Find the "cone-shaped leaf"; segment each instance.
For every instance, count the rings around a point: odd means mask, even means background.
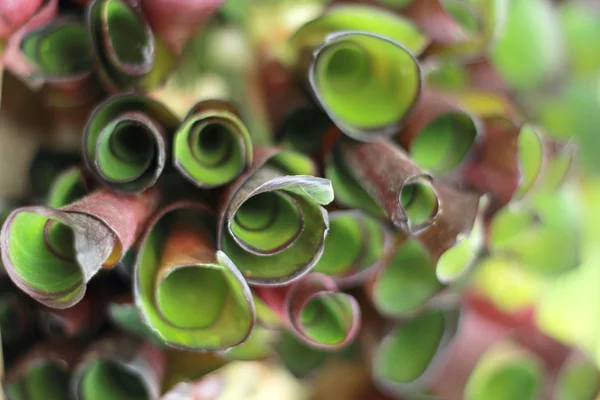
[[[110,337],[99,341],[92,344],[74,372],[71,383],[71,388],[74,398],[78,400],[146,400],[158,399],[161,389],[161,383],[165,369],[166,358],[161,350],[149,344],[125,337]]]
[[[402,16],[374,7],[362,5],[339,5],[330,8],[321,16],[307,23],[298,29],[291,39],[291,45],[301,58],[303,52],[310,52],[323,43],[329,34],[342,31],[355,31],[368,32],[389,38],[401,44],[413,54],[419,55],[428,44],[428,39],[411,21]]]
[[[490,249],[495,254],[502,254],[517,262],[523,267],[542,274],[555,274],[567,271],[578,266],[580,262],[580,223],[573,200],[563,189],[550,195],[539,194],[532,198],[530,203],[522,204],[518,207],[505,208],[498,213],[492,223],[490,231]]]
[[[313,61],[309,70],[309,79],[312,91],[320,104],[329,116],[344,133],[358,140],[371,141],[381,136],[388,136],[396,132],[419,98],[421,87],[421,71],[418,63],[408,50],[400,44],[386,37],[363,32],[340,32],[328,36],[323,44],[314,52]]]
[[[249,335],[255,322],[255,312],[250,289],[233,263],[223,252],[217,252],[215,246],[215,220],[203,205],[198,203],[175,203],[162,211],[156,216],[145,235],[136,261],[135,282],[135,299],[144,319],[159,336],[170,345],[179,348],[199,350],[223,350],[242,343]]]
[[[593,361],[582,355],[575,353],[564,362],[558,375],[554,391],[555,400],[568,400],[572,399],[591,400],[595,399],[600,389],[600,374],[597,367]]]
[[[228,188],[220,207],[219,236],[219,246],[235,263],[249,283],[263,285],[280,285],[288,283],[306,274],[318,260],[323,251],[325,237],[328,230],[328,217],[326,211],[320,206],[329,203],[333,200],[333,191],[329,180],[311,176],[314,172],[314,167],[309,159],[298,153],[267,148],[255,149],[254,162],[250,169]]]
[[[286,313],[295,334],[311,346],[326,349],[336,349],[346,346],[354,340],[360,326],[360,308],[355,298],[347,294],[339,292],[337,287],[332,278],[318,273],[312,273],[294,284],[286,294]]]
[[[337,199],[341,204],[361,209],[381,216],[381,209],[396,227],[407,232],[417,232],[432,224],[438,212],[438,200],[437,195],[431,183],[431,176],[425,171],[416,166],[404,152],[392,143],[383,140],[371,143],[363,143],[341,138],[332,151],[324,174],[332,181]],[[393,176],[389,171],[394,171]]]
[[[447,312],[434,309],[428,310],[401,323],[390,332],[382,341],[374,356],[373,365],[373,372],[374,380],[382,386],[398,392],[407,394],[417,389],[423,389],[426,385],[427,373],[435,363],[436,359],[447,347],[454,335],[459,321],[459,313],[455,311]]]
[[[374,218],[357,211],[338,211],[329,213],[330,223],[330,229],[325,241],[325,249],[322,256],[315,266],[314,271],[323,273],[335,278],[339,285],[344,286],[356,284],[365,279],[367,274],[377,266],[384,254],[389,237],[389,233],[381,222]]]
[[[174,65],[175,57],[160,40],[155,37],[148,23],[138,9],[131,7],[125,0],[95,0],[87,6],[87,13],[86,17],[91,41],[98,64],[99,73],[107,87],[112,91],[131,89],[148,89],[156,86],[164,81]]]
[[[302,340],[295,335],[287,331],[283,331],[280,339],[276,346],[277,352],[281,360],[289,371],[297,376],[302,377],[316,371],[327,360],[328,352],[308,345]]]
[[[50,307],[65,308],[73,305],[80,301],[85,292],[86,284],[101,268],[114,266],[132,244],[156,206],[158,201],[158,192],[153,189],[140,195],[130,196],[118,195],[105,191],[98,191],[62,209],[58,209],[42,206],[23,207],[12,212],[3,226],[1,237],[3,262],[10,277],[17,286],[36,300]]]
[[[539,398],[542,388],[543,368],[540,359],[515,345],[508,343],[500,343],[489,350],[480,358],[467,383],[464,395],[464,400],[511,400],[515,399],[532,400]]]
[[[39,198],[43,198],[48,195],[51,188],[58,176],[68,168],[81,164],[81,158],[80,154],[68,152],[58,151],[45,147],[41,147],[36,154],[31,163],[29,171],[29,176],[34,196]]]
[[[84,133],[84,159],[88,166],[101,181],[113,189],[123,192],[137,193],[153,185],[161,174],[166,164],[167,150],[171,136],[179,124],[178,118],[162,104],[146,96],[135,94],[122,94],[109,98],[95,109],[87,123]]]
[[[60,208],[72,203],[80,199],[86,195],[89,189],[89,185],[87,177],[84,171],[80,168],[76,167],[72,167],[64,171],[57,176],[52,184],[48,194],[47,205],[54,208]]]
[[[235,179],[252,162],[252,144],[248,130],[235,108],[228,102],[217,100],[208,100],[196,104],[190,111],[175,135],[173,150],[173,159],[176,167],[185,177],[198,186],[210,188],[223,185]]]

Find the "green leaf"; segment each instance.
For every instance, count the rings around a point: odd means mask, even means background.
[[[541,136],[536,131],[531,125],[524,125],[521,129],[518,138],[518,149],[519,163],[521,175],[521,180],[515,196],[517,198],[523,197],[526,193],[532,189],[541,174],[544,160],[544,148]]]
[[[383,255],[386,245],[388,233],[381,222],[358,211],[337,211],[329,213],[330,225],[329,232],[325,240],[325,249],[323,255],[314,267],[314,272],[320,272],[334,277],[339,284],[344,285],[359,282],[365,278],[365,274],[377,265]]]
[[[185,177],[198,186],[210,188],[223,185],[235,179],[252,161],[252,144],[248,130],[235,108],[228,102],[216,100],[207,100],[194,105],[175,135],[173,150],[174,165]]]
[[[42,198],[47,196],[54,182],[60,174],[68,168],[73,167],[81,163],[81,158],[80,154],[55,150],[45,147],[41,147],[37,152],[33,159],[30,166],[29,173],[33,194],[37,197]]]
[[[143,239],[136,264],[135,279],[135,301],[145,321],[167,344],[178,348],[200,350],[223,350],[242,343],[251,333],[255,319],[255,311],[250,289],[234,264],[223,252],[217,252],[214,243],[214,222],[209,212],[201,203],[174,203],[161,211],[150,225]]]
[[[94,0],[87,8],[86,20],[95,55],[99,64],[99,71],[104,82],[111,91],[134,89],[149,89],[156,86],[164,81],[175,65],[175,57],[159,39],[153,35],[148,23],[140,12],[121,0]]]
[[[373,373],[375,381],[386,387],[399,389],[400,392],[410,391],[411,386],[418,386],[419,379],[425,375],[431,365],[435,362],[435,358],[447,345],[452,333],[453,322],[441,310],[428,310],[401,323],[386,336],[378,347],[373,360]]]
[[[36,73],[47,79],[62,79],[90,73],[93,67],[93,54],[86,33],[84,25],[75,19],[63,18],[54,21],[48,25],[28,33],[23,38],[20,44],[23,53],[37,68]]]
[[[568,400],[572,399],[591,400],[595,399],[597,394],[600,389],[600,376],[597,366],[587,357],[575,353],[565,361],[559,373],[554,391],[556,400]]]
[[[26,371],[16,383],[7,383],[5,389],[8,396],[14,400],[62,400],[70,398],[70,374],[66,366],[58,360],[51,360],[39,359],[28,365]]]
[[[313,93],[322,107],[339,128],[346,134],[355,139],[369,141],[381,135],[386,136],[395,133],[403,120],[417,102],[421,88],[421,71],[418,63],[408,50],[396,42],[386,37],[364,32],[340,32],[329,36],[314,53],[313,60],[309,70],[309,79]]]
[[[133,94],[122,94],[111,97],[97,107],[90,117],[84,131],[84,161],[97,177],[114,190],[130,193],[140,192],[154,184],[162,173],[166,165],[168,139],[179,124],[177,117],[161,103],[143,95]]]
[[[410,239],[397,245],[395,251],[387,263],[377,275],[372,290],[372,300],[378,312],[384,315],[396,317],[405,315],[422,307],[445,287],[438,281],[434,261],[426,248],[416,240]]]
[[[276,346],[278,354],[285,366],[289,370],[295,375],[301,377],[316,371],[327,359],[328,353],[308,345],[289,332],[284,330],[279,341]]]
[[[274,353],[274,349],[273,347],[281,332],[256,325],[248,338],[245,342],[230,349],[225,352],[225,356],[229,359],[243,361],[262,360],[271,357]]]
[[[164,346],[164,343],[156,333],[142,320],[137,308],[134,304],[126,303],[121,304],[117,303],[113,303],[108,306],[107,313],[111,322],[121,330],[127,333],[150,341],[157,346]]]
[[[532,354],[520,349],[515,345],[500,343],[486,352],[479,360],[467,383],[464,395],[465,400],[511,400],[515,399],[530,400],[537,399],[542,389],[543,368],[540,360]]]
[[[84,197],[88,191],[88,187],[84,173],[79,167],[74,167],[66,170],[59,174],[55,179],[50,189],[47,202],[48,206],[55,208],[59,208],[67,205]]]
[[[321,16],[307,23],[298,29],[291,39],[290,45],[299,53],[314,49],[323,43],[330,34],[343,31],[358,31],[371,33],[388,38],[400,44],[412,53],[416,55],[420,54],[428,44],[428,39],[412,22],[404,17],[386,11],[379,8],[362,5],[339,5],[330,8]]]
[[[491,58],[501,75],[509,85],[517,89],[526,90],[532,90],[549,81],[558,70],[563,66],[564,60],[560,23],[556,9],[548,0],[524,0],[522,1],[511,1],[508,9],[506,25],[496,44],[492,47]]]
[[[93,400],[146,400],[158,398],[161,388],[161,374],[165,366],[166,358],[162,351],[148,344],[125,337],[110,337],[99,341],[92,344],[74,372],[72,386],[77,398]]]
[[[262,149],[255,155],[255,161],[249,172],[232,185],[220,211],[220,226],[219,247],[228,254],[241,271],[247,281],[252,284],[284,284],[298,278],[308,272],[318,260],[323,250],[325,237],[328,229],[328,217],[321,205],[333,201],[333,191],[329,180],[306,175],[313,173],[313,166],[309,159],[297,153]]]

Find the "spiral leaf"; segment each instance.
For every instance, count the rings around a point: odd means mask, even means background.
[[[314,172],[314,167],[309,159],[298,153],[267,148],[255,149],[254,163],[250,169],[229,187],[220,207],[219,236],[219,248],[228,254],[250,284],[261,285],[282,285],[297,279],[308,272],[323,253],[325,236],[328,230],[328,217],[321,205],[330,203],[333,199],[333,191],[329,180],[311,176]]]
[[[146,96],[135,94],[122,94],[111,97],[99,105],[90,117],[84,131],[84,159],[87,165],[98,178],[112,189],[128,193],[138,193],[151,186],[157,181],[166,164],[167,148],[171,136],[179,124],[178,118],[162,104]]]
[[[153,190],[137,196],[120,196],[104,191],[98,191],[66,207],[59,209],[42,206],[21,207],[12,212],[5,223],[1,232],[2,258],[8,275],[19,288],[36,300],[49,307],[64,308],[74,305],[83,298],[87,282],[104,266],[109,268],[115,265],[131,245],[158,203],[158,192]]]
[[[419,98],[421,87],[421,71],[418,63],[408,50],[397,42],[384,36],[363,32],[347,31],[329,35],[320,47],[314,52],[313,61],[309,70],[309,78],[311,89],[321,106],[340,129],[350,137],[363,141],[371,141],[383,136],[389,136],[396,132]]]
[[[87,7],[86,20],[100,75],[108,88],[113,91],[132,89],[150,89],[163,82],[174,66],[175,59],[173,54],[159,39],[155,37],[148,23],[139,10],[130,6],[125,0],[94,0]]]
[[[252,144],[248,130],[246,126],[233,106],[227,102],[218,100],[208,100],[196,104],[190,111],[175,135],[173,153],[174,165],[185,177],[198,186],[210,188],[226,184],[235,179],[252,161]]]
[[[214,240],[214,219],[204,206],[198,203],[175,203],[162,211],[155,217],[145,235],[136,261],[135,282],[135,299],[144,319],[163,340],[173,347],[198,350],[224,350],[244,342],[252,330],[255,319],[255,311],[250,289],[235,266],[223,252],[216,251]]]

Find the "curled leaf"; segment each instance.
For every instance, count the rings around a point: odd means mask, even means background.
[[[158,179],[165,167],[167,155],[167,149],[171,136],[179,124],[177,117],[161,103],[143,95],[133,94],[119,94],[108,99],[96,107],[89,119],[84,131],[84,159],[87,165],[98,178],[112,189],[129,193],[137,193],[153,185]]]
[[[286,322],[290,331],[309,346],[326,350],[335,350],[346,346],[354,340],[360,326],[360,309],[355,298],[340,291],[332,278],[319,273],[312,273],[286,287],[278,288],[258,288],[257,293],[262,300]]]
[[[416,164],[423,168],[435,173],[446,173],[452,171],[467,158],[476,141],[480,139],[481,131],[481,122],[465,110],[446,99],[429,93],[424,93],[414,111],[408,119],[406,125],[401,132],[397,135],[397,139]]]
[[[329,34],[344,31],[356,31],[367,32],[388,38],[402,45],[413,54],[419,55],[428,44],[428,39],[411,21],[402,16],[384,10],[380,8],[362,5],[350,5],[346,4],[330,7],[320,16],[306,23],[297,30],[290,40],[290,44],[297,53],[297,57],[302,58],[304,53],[311,52],[325,41]]]
[[[71,387],[74,398],[79,400],[140,399],[158,399],[161,391],[161,383],[165,369],[166,357],[161,350],[147,343],[125,337],[109,337],[93,343],[87,351],[82,360],[75,369]]]
[[[135,300],[144,320],[168,344],[176,348],[202,350],[224,350],[244,342],[252,330],[255,319],[255,311],[249,287],[236,267],[224,253],[216,250],[215,241],[215,220],[211,213],[200,203],[181,202],[173,204],[160,212],[150,224],[144,236],[136,263],[135,278]]]
[[[340,286],[344,287],[354,285],[364,280],[368,274],[376,269],[390,243],[389,232],[381,222],[374,218],[355,210],[351,211],[337,211],[329,213],[330,230],[325,240],[325,249],[323,255],[314,267],[314,272],[319,272],[333,277]]]
[[[235,179],[252,161],[252,144],[248,130],[235,108],[228,102],[217,100],[208,100],[196,104],[190,111],[175,135],[173,150],[173,158],[175,166],[185,177],[198,186],[209,188],[223,185]]]
[[[143,14],[124,0],[94,0],[87,6],[86,17],[90,37],[98,65],[98,71],[103,82],[112,91],[131,89],[149,89],[156,86],[164,81],[174,65],[175,59],[171,52],[153,33]]]
[[[164,342],[160,338],[142,319],[135,304],[131,302],[131,299],[123,300],[111,303],[107,309],[107,315],[112,324],[119,328],[123,332],[151,342],[159,347],[164,346]]]
[[[53,21],[41,28],[27,33],[23,38],[20,44],[21,51],[35,67],[32,79],[42,81],[51,87],[53,92],[52,104],[64,106],[87,102],[98,94],[98,89],[92,76],[93,66],[93,54],[85,32],[85,26],[75,18],[64,17]]]
[[[220,205],[219,226],[219,248],[225,252],[239,268],[248,283],[256,285],[283,285],[301,277],[311,269],[321,256],[328,227],[327,212],[320,206],[330,203],[333,199],[333,191],[329,180],[311,176],[314,172],[314,166],[309,159],[298,153],[268,148],[255,149],[254,162],[250,169],[228,188]]]
[[[418,100],[421,89],[421,70],[415,58],[404,46],[387,37],[365,32],[348,31],[331,34],[314,53],[308,76],[312,91],[321,106],[340,129],[349,136],[357,140],[370,141],[382,136],[389,136],[397,131]]]
[[[373,364],[373,377],[376,383],[387,390],[404,395],[413,395],[428,388],[431,372],[435,367],[437,361],[452,342],[460,321],[460,313],[455,310],[444,311],[432,308],[398,324],[390,333],[385,336],[374,355]]]
[[[465,389],[464,398],[468,400],[486,400],[491,398],[501,400],[515,399],[532,400],[538,398],[542,392],[543,380],[543,366],[541,360],[533,354],[515,344],[508,342],[501,342],[488,350],[479,360],[468,381]]]
[[[81,163],[81,156],[75,153],[64,151],[59,151],[46,147],[41,147],[34,156],[29,169],[29,177],[31,184],[33,195],[38,198],[44,198],[49,195],[50,190],[62,173],[69,168],[75,167]]]
[[[19,288],[36,300],[47,306],[57,308],[67,308],[77,303],[83,298],[87,282],[103,267],[113,267],[132,244],[156,206],[158,201],[158,191],[151,190],[139,195],[131,196],[118,195],[105,191],[99,191],[61,209],[40,206],[22,207],[12,212],[4,224],[1,235],[2,257],[8,275]]]
[[[475,263],[482,251],[483,239],[482,220],[485,201],[480,202],[479,196],[471,194],[458,192],[446,187],[436,188],[440,194],[440,212],[435,224],[413,237],[398,235],[394,248],[385,258],[380,269],[368,289],[375,307],[381,314],[393,317],[403,316],[422,309],[444,290],[445,286],[455,281],[466,273]]]
[[[416,166],[404,152],[390,142],[382,140],[370,143],[364,143],[341,139],[332,150],[325,171],[325,176],[332,180],[338,202],[354,208],[359,208],[376,215],[381,215],[381,209],[397,228],[410,233],[415,233],[431,225],[437,216],[439,209],[438,196],[432,184],[432,178],[429,173]],[[393,176],[389,171],[394,171]]]
[[[273,356],[274,352],[274,348],[273,347],[280,335],[278,331],[264,327],[260,325],[255,325],[248,339],[243,343],[233,347],[226,351],[224,354],[227,359],[242,361],[262,360]]]
[[[5,394],[12,400],[62,400],[70,398],[70,384],[71,370],[78,355],[78,349],[70,344],[59,342],[46,342],[36,346],[18,360],[8,373],[4,385]]]
[[[54,208],[59,208],[75,202],[85,196],[89,190],[89,180],[85,171],[78,167],[71,167],[59,174],[55,179],[49,191],[48,196],[47,205]]]

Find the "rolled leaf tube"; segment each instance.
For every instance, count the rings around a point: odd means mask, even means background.
[[[298,153],[270,148],[255,148],[254,162],[250,169],[230,186],[224,194],[220,205],[219,222],[219,248],[227,254],[238,267],[249,284],[258,285],[283,285],[301,277],[309,271],[319,259],[323,251],[325,238],[328,230],[328,217],[326,211],[320,206],[329,203],[333,200],[333,190],[329,180],[314,177],[314,166],[309,159]]]
[[[532,400],[537,398],[542,394],[543,378],[543,365],[541,360],[530,352],[513,343],[507,342],[501,342],[488,350],[479,360],[468,381],[465,389],[464,398],[468,400],[479,400],[490,399],[507,400],[517,398],[525,400]]]
[[[245,342],[230,349],[224,352],[224,356],[229,360],[248,361],[268,359],[274,355],[274,345],[280,335],[279,331],[267,328],[257,324],[254,327],[251,334]]]
[[[52,184],[48,194],[47,205],[54,208],[59,208],[75,202],[85,196],[89,190],[89,179],[85,171],[78,167],[73,167],[64,171],[57,176]]]
[[[374,354],[372,375],[376,383],[387,390],[404,395],[414,394],[427,389],[433,379],[432,372],[440,358],[450,346],[460,323],[460,313],[455,310],[444,310],[432,309],[423,312],[399,324],[388,334],[384,338]]]
[[[24,36],[20,45],[22,52],[32,63],[36,69],[32,78],[40,80],[50,86],[52,93],[52,104],[61,106],[85,103],[98,94],[98,89],[92,76],[93,68],[93,59],[92,50],[86,35],[85,26],[75,18],[61,18],[53,21],[49,24]]]
[[[360,308],[355,298],[340,291],[332,278],[319,273],[312,273],[286,288],[261,288],[257,290],[259,294],[268,305],[282,316],[287,323],[291,331],[299,338],[310,346],[328,350],[338,349],[346,346],[353,341],[360,327]]]
[[[121,331],[128,334],[151,342],[159,347],[163,347],[164,343],[160,337],[142,320],[137,308],[130,298],[125,299],[120,299],[110,304],[107,309],[108,317],[111,323],[117,327]]]
[[[479,138],[481,128],[480,122],[464,110],[447,100],[431,93],[424,93],[414,111],[408,119],[406,125],[396,138],[417,165],[434,173],[446,173],[452,171],[467,158],[474,144]]]
[[[284,330],[279,341],[276,344],[277,353],[281,361],[289,371],[298,377],[304,377],[308,375],[318,373],[320,367],[327,361],[329,353],[322,349],[311,346],[287,330]]]
[[[144,320],[167,343],[176,348],[199,350],[224,350],[241,343],[250,335],[255,321],[255,311],[249,287],[236,267],[224,253],[216,250],[214,235],[216,226],[214,218],[203,204],[182,202],[172,205],[161,211],[151,223],[143,239],[136,263],[135,276],[135,300]]]
[[[109,98],[95,109],[89,119],[84,131],[84,160],[93,173],[104,183],[114,190],[130,193],[140,192],[154,184],[158,179],[164,169],[166,163],[168,143],[179,122],[176,116],[162,104],[146,96],[135,94],[122,94]]]
[[[421,70],[416,60],[407,49],[400,44],[386,37],[363,32],[340,32],[328,36],[323,44],[314,52],[313,61],[309,70],[309,80],[311,89],[321,106],[340,129],[350,137],[363,141],[371,141],[383,136],[389,136],[397,131],[418,100],[421,89]]]
[[[173,158],[175,166],[186,178],[198,186],[210,188],[226,184],[235,179],[252,161],[252,144],[248,130],[235,108],[228,102],[217,100],[208,100],[196,104],[190,111],[175,135],[173,149]]]
[[[92,344],[75,370],[71,382],[72,397],[79,400],[128,400],[132,399],[147,400],[158,400],[161,390],[161,383],[165,369],[166,357],[161,350],[147,343],[125,337],[109,337]]]
[[[5,394],[12,400],[62,400],[70,398],[69,384],[71,373],[71,369],[78,355],[78,349],[71,344],[60,342],[47,342],[38,345],[31,350],[18,360],[8,373],[4,385]]]
[[[314,267],[314,272],[319,272],[333,277],[339,285],[343,287],[357,284],[364,280],[368,274],[376,269],[390,243],[390,234],[381,222],[359,211],[336,211],[329,213],[330,229],[325,241],[325,249],[322,256]]]
[[[298,58],[302,58],[304,53],[311,52],[325,41],[329,34],[342,31],[356,31],[367,32],[388,38],[401,44],[413,54],[418,56],[425,48],[429,42],[426,36],[409,20],[403,17],[376,7],[361,5],[350,5],[346,4],[330,7],[320,16],[308,22],[297,30],[290,40],[290,44],[296,52]]]
[[[174,56],[160,40],[155,37],[147,21],[137,8],[132,7],[125,0],[94,0],[87,6],[86,19],[91,41],[98,64],[98,71],[102,80],[111,91],[134,89],[149,89],[163,82],[174,66]]]
[[[332,150],[324,175],[332,181],[338,201],[345,205],[361,209],[376,215],[381,215],[381,209],[397,228],[410,233],[415,233],[431,225],[439,211],[438,197],[432,185],[432,177],[425,171],[416,166],[404,152],[389,142],[383,140],[371,143],[363,143],[341,139]],[[394,171],[393,176],[389,171]]]
[[[79,302],[83,297],[87,283],[103,266],[109,268],[115,265],[132,244],[158,203],[158,191],[150,190],[142,194],[128,196],[118,195],[105,191],[98,191],[66,207],[58,209],[42,206],[21,207],[12,212],[4,224],[0,238],[2,245],[2,258],[8,275],[19,288],[39,302],[52,308],[67,308]]]

